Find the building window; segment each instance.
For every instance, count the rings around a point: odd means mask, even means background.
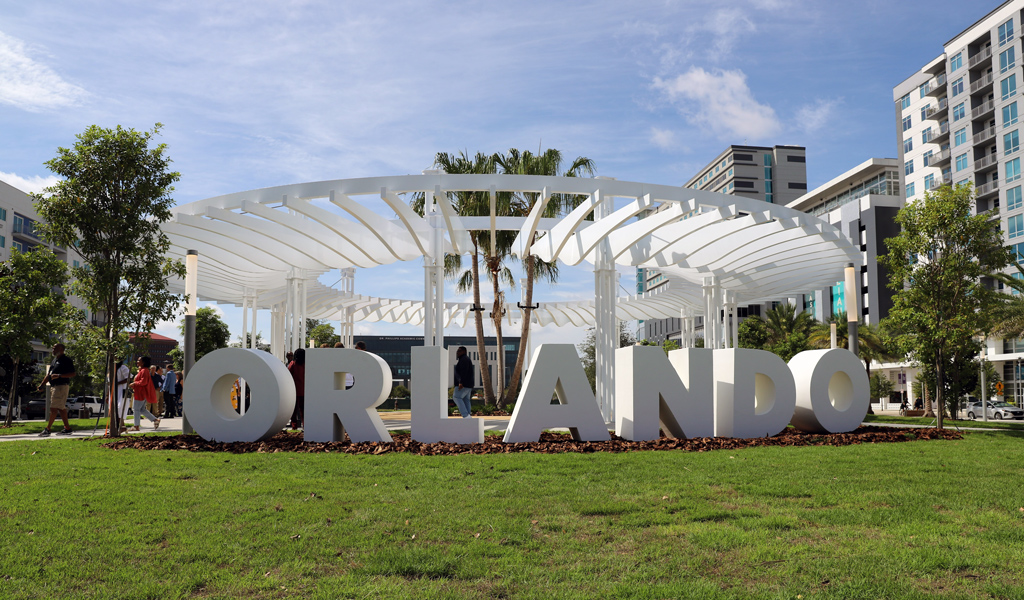
[[[922,131],[922,144],[926,144],[930,142],[932,137],[931,128],[929,127]]]
[[[1011,47],[999,54],[1000,69],[1000,73],[1004,73],[1015,66],[1015,47]]]
[[[913,148],[913,142],[912,138],[906,138],[903,143],[903,150],[905,154],[910,152]]]
[[[921,107],[920,111],[921,121],[923,121],[927,120],[927,113],[930,108],[931,108],[930,104]]]
[[[954,122],[955,122],[965,117],[965,103],[961,102],[960,104],[956,105],[953,109],[953,118]]]
[[[902,121],[902,125],[903,131],[909,130],[912,126],[912,116],[908,115],[909,116],[904,117]]]
[[[911,175],[914,171],[914,166],[913,159],[912,159],[905,162],[905,176],[907,176]]]
[[[1012,210],[1020,208],[1022,205],[1022,190],[1021,185],[1013,188],[1008,189],[1006,195],[1006,206],[1007,210]]]
[[[772,166],[772,155],[768,154],[764,154],[764,166],[768,167]]]
[[[1013,21],[1011,19],[998,27],[999,46],[1001,47],[1014,39]]]
[[[966,128],[962,128],[956,131],[954,135],[954,146],[958,146],[966,142]]]
[[[910,105],[910,96],[911,95],[907,94],[900,99],[901,109],[902,110],[906,110]]]
[[[1018,129],[1004,135],[1004,155],[1008,155],[1011,154],[1019,149],[1019,142]]]
[[[1015,74],[1014,74],[1000,81],[1001,97],[1003,101],[1015,95],[1016,91],[1016,81]]]
[[[24,244],[21,244],[23,243],[17,241],[13,241],[12,244],[12,249],[16,250],[20,252],[24,252],[25,250]]]
[[[805,156],[796,156],[791,155],[787,156],[787,162],[805,163],[807,161],[806,160]]]
[[[1018,264],[1024,261],[1024,243],[1019,243],[1011,246],[1011,248],[1014,254],[1014,259]]]
[[[926,97],[929,90],[927,83],[919,85],[919,98],[922,99]]]
[[[966,153],[956,157],[956,168],[955,166],[956,171],[960,171],[968,167],[968,158]]]
[[[907,184],[906,185],[906,198],[910,198],[914,196],[915,194],[915,183],[909,183]]]
[[[0,208],[0,221],[6,221],[7,219],[7,213],[6,209],[2,208]]]
[[[950,60],[950,71],[952,72],[962,67],[962,51],[953,56]]]
[[[954,97],[963,92],[963,77],[960,77],[952,83],[951,88],[952,96]]]
[[[764,170],[764,176],[766,180],[771,180],[772,178],[772,168],[770,167],[765,167]]]
[[[923,154],[922,159],[922,167],[928,167],[931,163],[931,159],[933,155],[933,151],[929,150]]]
[[[1020,179],[1021,175],[1020,164],[1020,157],[1009,161],[1005,165],[1005,172],[1006,176],[1005,179],[1007,183]]]
[[[22,217],[16,214],[15,215],[13,221],[13,233],[23,233],[24,221]]]
[[[1024,232],[1024,215],[1018,214],[1019,215],[1012,216],[1008,218],[1008,237],[1011,239],[1021,236]]]
[[[924,180],[924,186],[925,190],[929,190],[933,189],[934,183],[934,174],[927,174]]]
[[[5,237],[1,235],[0,236],[0,248],[4,248],[6,243]]]
[[[1017,102],[1012,103],[1002,108],[1003,121],[1003,125],[1006,126],[1017,123],[1018,119]]]
[[[788,189],[804,190],[808,189],[807,188],[807,184],[803,182],[788,182]]]

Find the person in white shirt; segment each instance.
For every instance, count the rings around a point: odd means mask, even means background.
[[[119,420],[123,423],[126,417],[127,409],[127,403],[125,400],[127,385],[131,380],[131,373],[129,368],[121,360],[117,364],[115,373],[116,382],[117,408],[119,416]]]

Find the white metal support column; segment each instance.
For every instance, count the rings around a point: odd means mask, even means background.
[[[712,276],[708,277],[704,277],[702,288],[705,305],[704,318],[704,348],[716,348],[714,333],[715,328],[714,323],[715,319],[714,294],[715,278]]]
[[[308,346],[307,338],[306,323],[308,291],[307,281],[303,278],[298,280],[299,288],[299,299],[298,303],[300,309],[298,317],[299,342],[300,346],[304,348]]]
[[[739,325],[737,300],[734,293],[730,293],[731,301],[731,322],[732,348],[738,348],[738,327]]]
[[[250,298],[248,294],[248,288],[246,288],[243,294],[242,311],[242,324],[241,345],[242,349],[248,347],[247,335],[247,331],[249,320],[249,315],[248,313]]]
[[[606,237],[598,244],[596,259],[594,264],[595,282],[595,350],[596,394],[598,403],[606,422],[612,423],[615,419],[614,408],[614,356],[619,344],[618,326],[616,317],[617,277],[610,243]],[[595,221],[610,216],[614,210],[613,198],[598,191],[594,211]]]
[[[433,346],[444,347],[444,342],[445,309],[444,296],[444,221],[439,213],[440,211],[435,208],[435,214],[431,220],[433,227],[434,280],[434,321]]]
[[[258,290],[253,290],[252,301],[252,308],[249,349],[257,349],[256,341],[257,313]]]
[[[286,354],[294,349],[294,329],[295,321],[294,317],[295,311],[295,286],[294,271],[292,271],[286,280],[286,295],[285,310],[283,316],[283,333],[282,340],[284,344],[284,353]]]

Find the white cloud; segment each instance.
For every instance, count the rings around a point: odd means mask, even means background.
[[[0,180],[18,189],[27,193],[41,193],[44,188],[54,185],[60,180],[57,177],[52,175],[44,177],[38,176],[23,177],[13,173],[7,173],[0,170]]]
[[[672,79],[654,78],[653,87],[664,94],[667,100],[677,105],[681,113],[691,122],[713,133],[719,137],[737,143],[744,141],[751,142],[771,137],[782,129],[773,107],[757,102],[748,86],[745,74],[739,70],[720,70],[706,71],[699,67],[691,67],[689,71]]]
[[[34,112],[75,105],[87,94],[83,89],[66,81],[48,66],[31,59],[23,42],[0,32],[0,103],[7,104],[29,111]]]
[[[797,111],[795,116],[796,120],[796,127],[808,133],[813,133],[819,130],[833,121],[836,108],[840,101],[836,100],[818,99],[812,104],[801,106]]]
[[[663,149],[670,149],[676,145],[676,139],[675,132],[670,130],[660,129],[656,127],[651,127],[649,140],[656,146]]]
[[[735,42],[740,36],[756,31],[756,26],[747,16],[747,11],[736,8],[728,8],[715,11],[707,19],[702,21],[698,28],[710,32],[713,36],[713,41],[711,45],[713,51],[712,55],[720,58],[730,53]]]

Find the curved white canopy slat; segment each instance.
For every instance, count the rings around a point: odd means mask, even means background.
[[[181,259],[189,248],[200,252],[199,298],[237,304],[257,293],[257,305],[263,309],[285,304],[289,276],[307,280],[306,317],[338,319],[351,312],[356,320],[420,324],[424,319],[423,300],[376,298],[340,291],[317,282],[319,276],[333,269],[352,266],[363,268],[419,259],[429,253],[435,224],[446,253],[467,251],[470,228],[518,230],[513,252],[574,265],[593,261],[604,243],[619,266],[655,268],[664,275],[668,283],[656,292],[617,298],[616,315],[623,320],[679,317],[683,310],[695,314],[703,310],[702,280],[709,275],[740,302],[772,300],[825,287],[842,278],[843,265],[862,261],[859,248],[834,227],[811,215],[752,199],[669,186],[596,178],[428,173],[421,175],[361,178],[302,183],[229,194],[175,207],[173,219],[162,226],[172,242],[169,255]],[[528,216],[459,217],[450,203],[451,194],[466,191],[536,194],[537,200]],[[594,299],[547,303],[540,298],[540,307],[532,312],[536,323],[579,326],[594,324]],[[474,317],[467,302],[447,302],[444,311],[445,326],[465,325]],[[543,218],[549,202],[569,194],[583,199],[577,208],[559,219]],[[411,210],[405,195],[420,193],[439,209],[435,223]],[[604,218],[590,220],[598,203],[605,198],[618,199],[617,208]],[[505,323],[517,324],[524,313],[513,304],[506,305]],[[531,249],[525,246],[535,233],[540,236]],[[171,281],[171,290],[181,290],[181,281]]]

